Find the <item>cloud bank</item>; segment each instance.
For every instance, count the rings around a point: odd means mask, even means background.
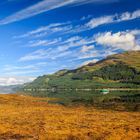
[[[0,77],[0,86],[4,86],[15,85],[23,84],[29,82],[31,82],[36,78],[32,77]]]
[[[98,44],[109,47],[116,49],[120,49],[125,51],[132,50],[140,50],[140,45],[137,41],[135,34],[136,34],[136,30],[134,31],[119,32],[115,33],[109,32],[103,33],[99,33],[95,38],[95,39],[97,43]],[[137,34],[139,33],[137,29]]]

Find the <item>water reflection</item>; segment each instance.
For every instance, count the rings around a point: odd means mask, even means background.
[[[107,94],[102,94],[102,92],[94,90],[90,91],[85,91],[67,90],[47,91],[37,91],[38,90],[34,91],[26,92],[24,93],[26,94],[39,97],[44,97],[55,98],[55,100],[52,100],[48,102],[51,103],[55,103],[63,105],[82,105],[88,105],[106,109],[120,110],[131,111],[140,111],[140,91],[136,90],[137,91],[112,91]]]
[[[79,99],[83,99],[87,100],[100,98],[101,99],[118,98],[122,99],[127,98],[135,98],[139,100],[140,96],[140,91],[112,91],[109,93],[105,95],[103,94],[99,91],[94,90],[90,91],[80,91],[72,90],[64,91],[66,90],[50,91],[39,91],[35,90],[37,91],[28,91],[27,93],[27,91],[24,93],[30,95],[35,96],[42,97],[59,98],[65,100]]]

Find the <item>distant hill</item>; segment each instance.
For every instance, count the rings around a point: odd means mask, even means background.
[[[35,89],[44,88],[54,88],[58,89],[69,88],[93,88],[122,87],[131,87],[135,88],[140,87],[140,51],[128,51],[130,52],[126,52],[119,54],[112,55],[96,63],[90,63],[88,64],[73,70],[61,70],[51,75],[47,75],[41,76],[36,79],[31,83],[24,86],[24,89],[35,88]]]
[[[14,93],[18,88],[21,88],[21,85],[11,85],[7,86],[0,86],[0,94],[10,93]]]

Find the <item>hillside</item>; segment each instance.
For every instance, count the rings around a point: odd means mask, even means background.
[[[97,62],[98,63],[89,63],[89,64],[79,68],[78,70],[85,70],[92,71],[97,70],[108,65],[115,64],[119,63],[120,62],[125,64],[129,66],[138,69],[136,70],[140,70],[140,51],[128,51],[130,52],[126,52],[122,53],[109,56],[107,58]]]
[[[126,52],[109,56],[107,58],[97,62],[98,63],[90,63],[87,65],[78,68],[73,70],[61,70],[51,75],[46,75],[38,77],[38,78],[31,83],[24,86],[25,89],[30,88],[37,88],[35,89],[44,88],[55,88],[59,89],[66,88],[94,88],[92,89],[99,88],[104,88],[111,87],[109,88],[116,87],[123,87],[127,88],[131,87],[135,88],[139,87],[140,79],[140,51],[129,51],[131,52]]]

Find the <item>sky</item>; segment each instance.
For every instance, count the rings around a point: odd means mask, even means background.
[[[0,85],[11,85],[20,84],[31,81],[41,75],[50,74],[62,69],[73,69],[89,63],[90,62],[96,62],[112,54],[133,50],[140,50],[140,0],[67,0],[0,0],[0,7],[1,10],[0,15]]]

